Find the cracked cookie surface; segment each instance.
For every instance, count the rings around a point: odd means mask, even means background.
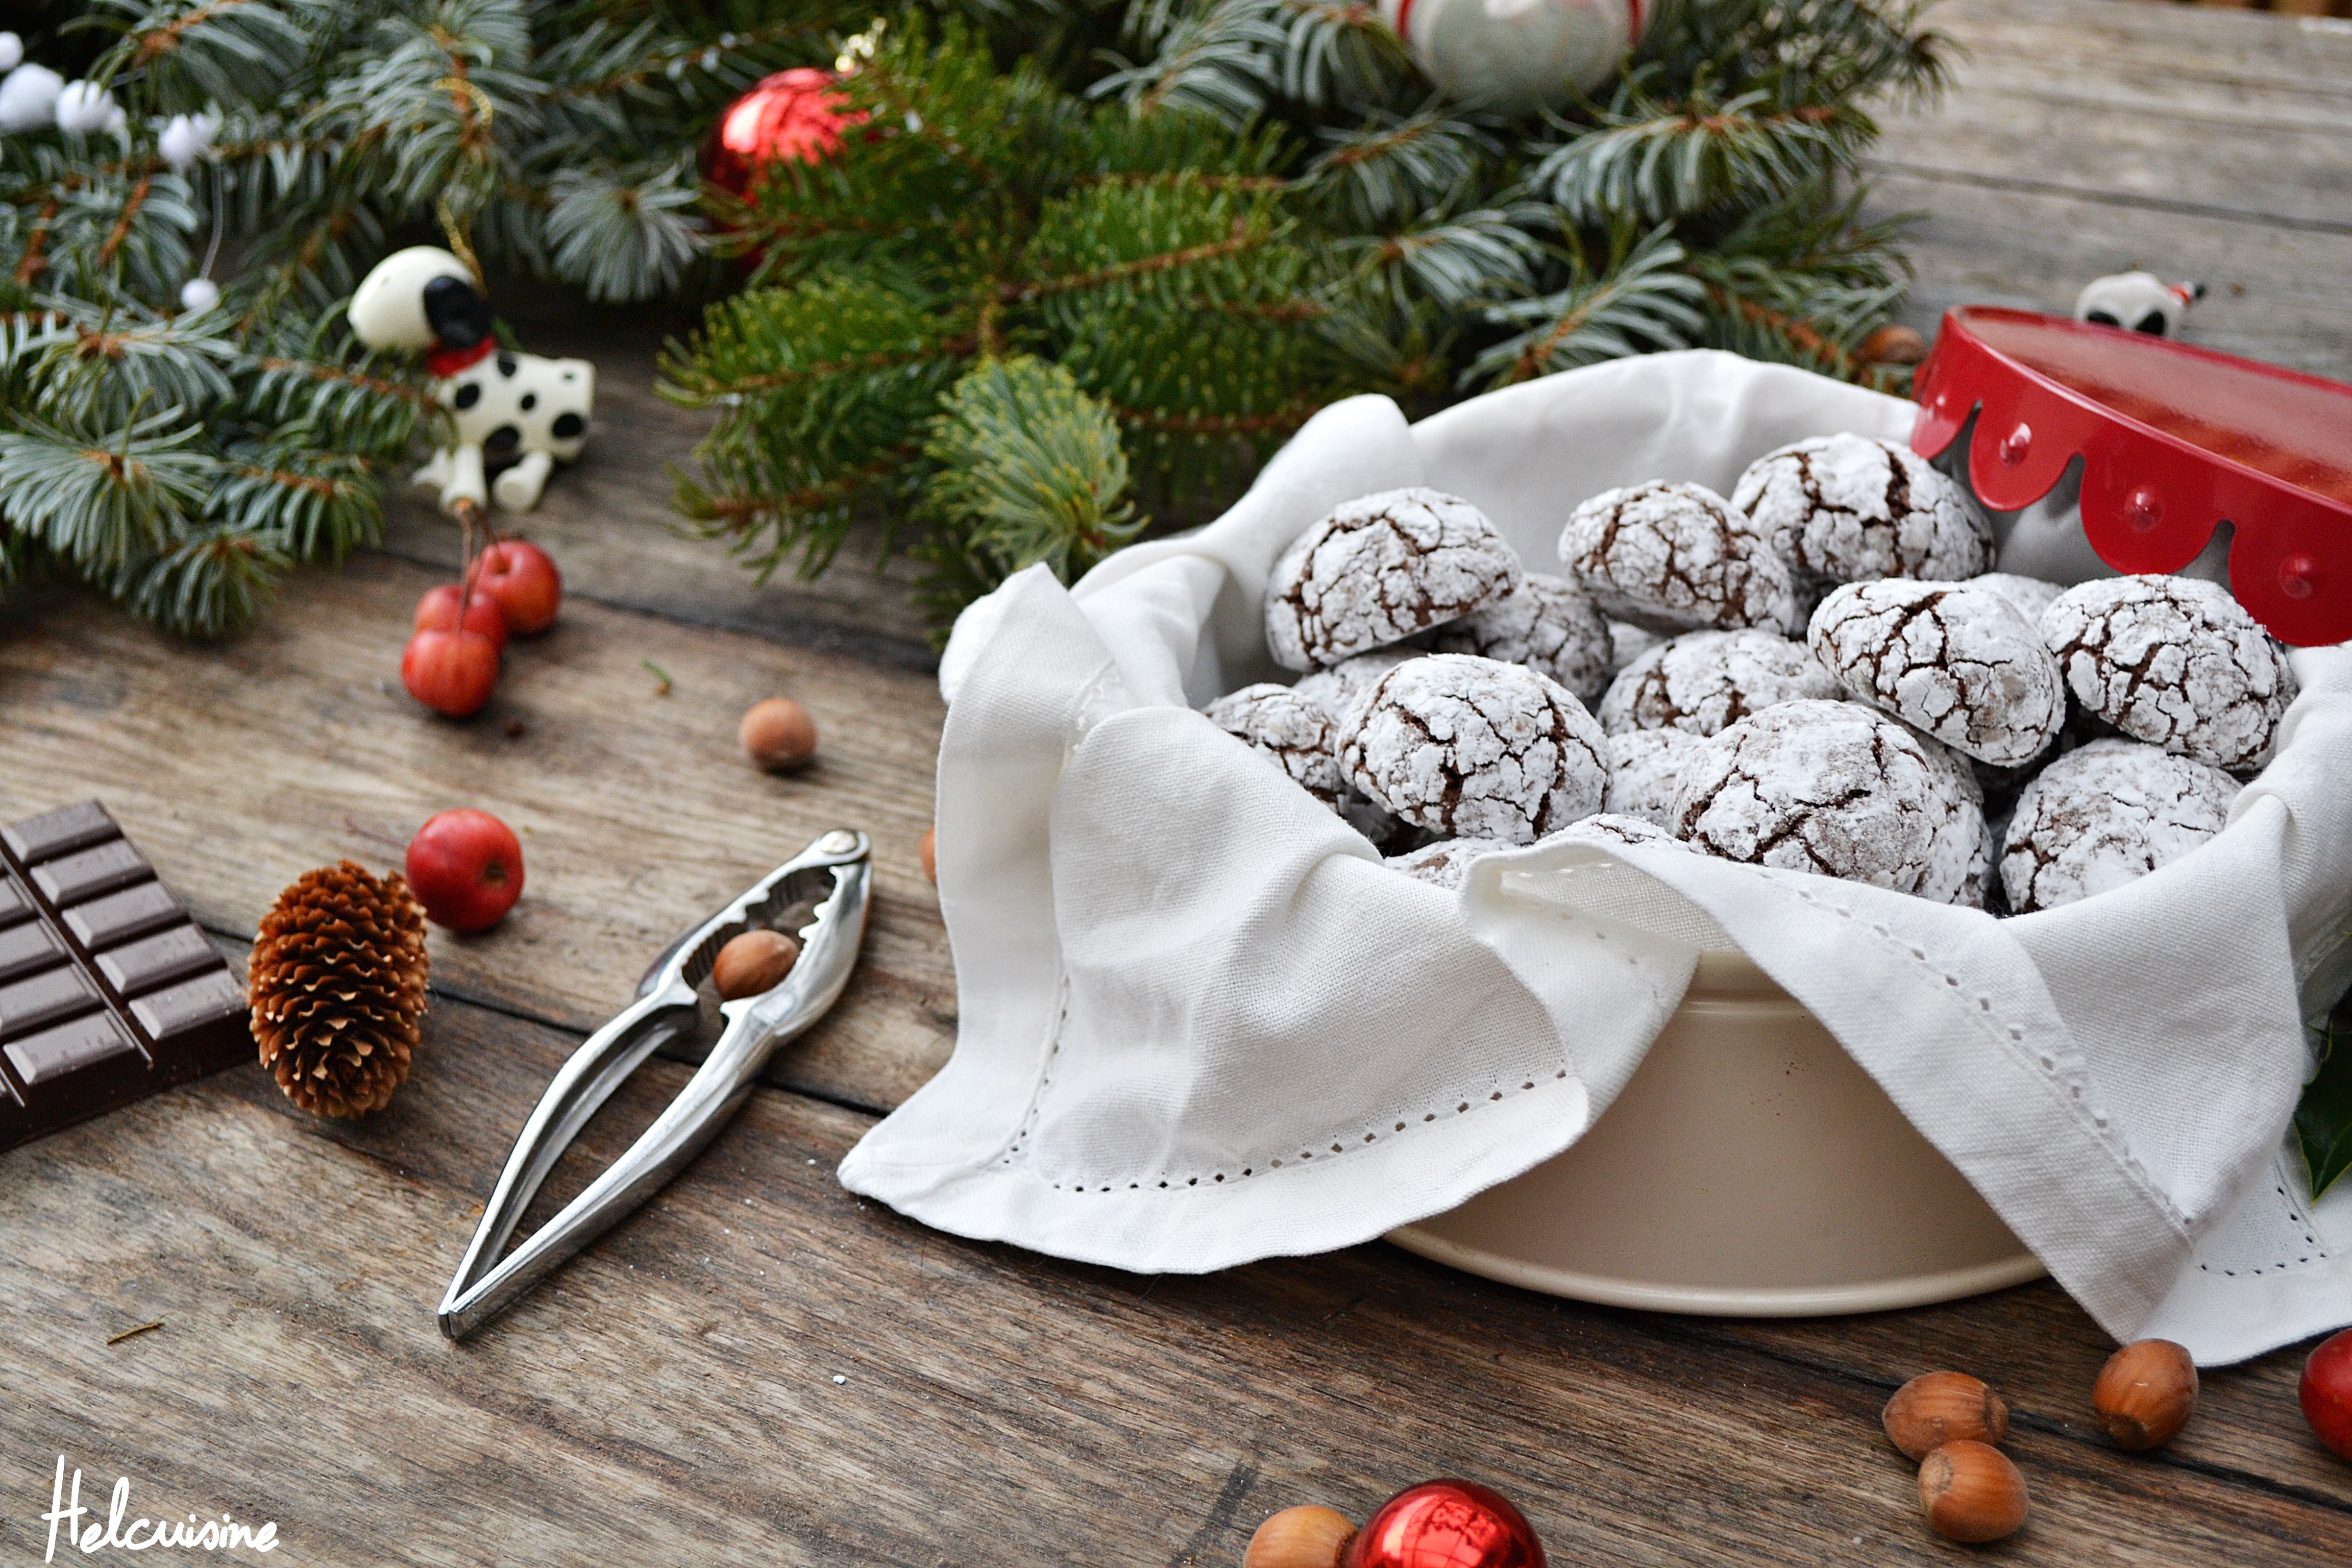
[[[1696,736],[1711,736],[1750,714],[1778,703],[1809,698],[1834,699],[1843,695],[1839,684],[1805,647],[1769,630],[1749,629],[1687,633],[1663,643],[1618,673],[1595,711],[1604,729],[1613,734],[1631,730],[1674,728]]]
[[[1471,656],[1437,653],[1404,662],[1362,693],[1339,730],[1342,772],[1356,789],[1407,823],[1447,837],[1488,837],[1526,845],[1600,808],[1608,780],[1607,738],[1573,693],[1537,670]]]
[[[2020,914],[2060,907],[2128,883],[2197,847],[2221,831],[2240,785],[2217,768],[2135,741],[2099,740],[2054,760],[2021,792],[2003,837],[1999,870],[2011,910]]]
[[[1625,846],[1664,844],[1688,851],[1690,847],[1675,838],[1665,828],[1645,818],[1610,811],[1588,816],[1542,841],[1548,843],[1580,840]]]
[[[1665,830],[1671,828],[1674,805],[1684,770],[1702,738],[1681,729],[1664,728],[1617,731],[1609,735],[1612,771],[1603,805],[1607,814],[1644,819]]]
[[[2085,583],[2062,594],[2042,618],[2040,629],[2077,701],[2128,736],[2216,767],[2232,771],[2257,767],[2270,758],[2279,721],[2296,692],[2296,682],[2282,651],[2224,587],[2200,579],[2136,574]]]
[[[2066,716],[2065,693],[2056,661],[2015,602],[1988,587],[1891,579],[1841,586],[1823,599],[1811,619],[1807,640],[1814,658],[1856,699],[1879,708],[1971,757],[1998,766],[2022,763],[2038,755],[2056,736]]]
[[[1305,674],[1289,689],[1323,707],[1335,722],[1343,719],[1360,691],[1407,658],[1423,657],[1425,650],[1415,647],[1390,647],[1349,658],[1332,667]]]
[[[1267,582],[1264,616],[1269,652],[1285,668],[1303,671],[1328,667],[1464,616],[1517,585],[1523,573],[1516,553],[1481,510],[1467,501],[1430,489],[1416,487],[1373,494],[1345,503],[1301,534],[1276,560]]]
[[[2029,624],[2038,627],[2042,617],[2048,608],[2065,590],[2062,584],[2033,577],[1997,571],[1985,573],[1966,580],[1966,586],[1990,589],[2005,596],[2018,608]]]
[[[1436,651],[1477,656],[1535,668],[1588,701],[1607,686],[1613,663],[1613,645],[1608,622],[1583,591],[1563,578],[1528,572],[1516,589],[1437,631]]]
[[[1337,757],[1337,723],[1321,705],[1293,689],[1266,683],[1243,688],[1213,701],[1202,711],[1209,720],[1281,767],[1284,773],[1378,846],[1397,838],[1400,826],[1394,817],[1349,786]]]
[[[1790,573],[1751,521],[1714,492],[1696,484],[1654,481],[1597,495],[1576,508],[1563,531],[1559,549],[1569,575],[1610,616],[1664,633],[1755,626],[1786,627],[1794,610]]]
[[[1992,563],[1993,542],[1989,523],[1957,484],[1902,443],[1849,434],[1802,440],[1769,452],[1745,469],[1733,491],[1732,504],[1751,517],[1793,574],[1841,583],[1897,578],[1951,581],[1983,574]]]
[[[1984,819],[1965,764],[1932,741],[1857,703],[1805,699],[1768,709],[1701,742],[1687,765],[1675,803],[1671,832],[1692,847],[1720,858],[1866,882],[1946,903],[1966,899],[1983,856]]]

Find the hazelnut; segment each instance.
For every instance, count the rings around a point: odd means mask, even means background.
[[[1355,1525],[1334,1510],[1323,1507],[1307,1506],[1286,1509],[1271,1516],[1258,1528],[1245,1549],[1242,1568],[1336,1568],[1358,1531]]]
[[[1864,340],[1857,351],[1857,357],[1864,363],[1908,365],[1919,363],[1927,355],[1927,344],[1921,334],[1910,327],[1891,323],[1875,330]]]
[[[1946,1371],[1923,1374],[1904,1384],[1886,1404],[1881,1419],[1889,1439],[1907,1457],[1916,1461],[1945,1443],[1962,1439],[1998,1444],[2005,1436],[2008,1422],[2007,1405],[1982,1381],[1964,1373]]]
[[[791,937],[771,930],[756,929],[742,932],[724,944],[714,961],[711,975],[713,985],[722,1000],[730,1001],[762,993],[774,987],[791,972],[800,953],[799,944]]]
[[[2160,1447],[2179,1432],[2192,1414],[2200,1386],[2194,1362],[2183,1346],[2167,1340],[2150,1339],[2124,1345],[2107,1360],[2096,1380],[2092,1400],[2108,1434],[2117,1446],[2130,1451]]]
[[[936,858],[936,826],[927,828],[919,842],[919,852],[921,868],[926,877],[935,884],[938,879]]]
[[[756,702],[743,716],[738,735],[744,752],[763,769],[773,771],[794,769],[805,764],[815,755],[818,736],[813,719],[801,705],[788,699],[774,698]]]
[[[2008,1458],[1991,1446],[1969,1439],[1945,1444],[1930,1452],[1922,1463],[1918,1479],[1920,1498],[1931,1528],[1948,1540],[1969,1543],[1990,1542],[2011,1534],[2025,1523],[2030,1502],[2022,1476]]]

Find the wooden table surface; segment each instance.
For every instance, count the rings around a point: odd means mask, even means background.
[[[2295,1352],[2209,1374],[2198,1419],[2168,1451],[2120,1455],[2089,1419],[2087,1392],[2109,1342],[2048,1282],[1933,1310],[1793,1322],[1680,1319],[1570,1304],[1451,1272],[1381,1244],[1196,1278],[1142,1279],[936,1235],[836,1185],[844,1151],[946,1059],[957,1003],[943,930],[916,858],[942,710],[898,584],[846,563],[819,585],[755,588],[716,550],[669,531],[661,463],[683,457],[698,426],[645,389],[660,322],[618,316],[540,345],[603,361],[602,434],[524,529],[562,561],[572,595],[552,635],[515,647],[493,707],[466,725],[421,715],[394,679],[410,606],[454,563],[455,539],[420,507],[402,503],[384,550],[299,584],[256,633],[194,650],[72,595],[15,602],[0,619],[0,819],[102,795],[210,929],[237,955],[278,889],[303,869],[349,855],[383,868],[425,814],[462,803],[498,813],[523,837],[529,890],[502,929],[474,940],[433,933],[434,1003],[414,1078],[385,1113],[352,1125],[311,1121],[247,1067],[0,1156],[0,1563],[39,1562],[58,1455],[99,1494],[129,1477],[133,1512],[278,1521],[285,1563],[1230,1563],[1265,1513],[1304,1500],[1360,1513],[1405,1481],[1451,1472],[1486,1479],[1522,1502],[1560,1563],[1891,1563],[1955,1559],[1919,1522],[1911,1469],[1877,1435],[1878,1406],[1914,1373],[1957,1365],[2004,1389],[2035,1516],[1993,1559],[2042,1565],[2352,1562],[2352,1470],[2316,1448],[2294,1408]],[[1876,157],[1884,208],[1920,210],[1918,321],[1963,299],[2064,308],[2081,281],[2135,262],[2214,285],[2190,319],[2193,340],[2352,379],[2352,28],[2105,0],[1952,0],[1936,15],[1972,52],[1941,111],[1895,121]],[[551,1073],[672,932],[833,824],[864,826],[877,842],[878,903],[857,984],[696,1168],[476,1341],[445,1343],[431,1312],[515,1131]],[[731,735],[747,702],[780,691],[808,705],[825,735],[822,762],[788,779],[744,766]],[[564,1194],[625,1144],[685,1076],[654,1062],[558,1175]]]

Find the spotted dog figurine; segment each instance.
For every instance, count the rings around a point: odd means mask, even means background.
[[[491,496],[508,512],[535,508],[554,461],[573,461],[584,444],[594,393],[594,368],[584,359],[557,360],[505,352],[495,342],[490,311],[458,258],[438,247],[416,247],[398,251],[379,263],[362,280],[349,307],[349,319],[359,340],[372,349],[424,351],[435,395],[453,415],[457,444],[438,450],[414,480],[438,492],[441,507],[453,511],[461,500],[481,505]],[[492,484],[486,482],[485,462],[509,463]]]

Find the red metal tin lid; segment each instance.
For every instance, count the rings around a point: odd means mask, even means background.
[[[2196,559],[2224,519],[2235,528],[2229,559],[2231,591],[2253,616],[2285,643],[2312,647],[2352,640],[2352,386],[2117,328],[1993,307],[1962,307],[1948,312],[1937,344],[1914,382],[1921,409],[1911,444],[1929,458],[1947,449],[1973,410],[1981,410],[1968,453],[1970,485],[1990,509],[2020,510],[2048,493],[2077,454],[2084,458],[2081,516],[2086,539],[2105,563],[2125,573],[2175,573]]]

